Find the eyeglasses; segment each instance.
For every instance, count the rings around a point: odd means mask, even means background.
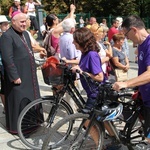
[[[131,28],[124,34],[127,38],[128,33],[130,32]]]

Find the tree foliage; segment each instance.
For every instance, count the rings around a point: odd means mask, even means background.
[[[97,17],[104,16],[109,16],[110,14],[113,16],[126,16],[132,14],[137,14],[141,16],[142,17],[150,16],[150,10],[149,12],[150,6],[150,0],[107,0],[41,0],[42,3],[44,7],[44,10],[48,13],[52,13],[61,14],[65,13],[65,14],[69,12],[69,6],[71,3],[75,3],[77,8],[76,9],[76,13],[92,13],[90,14]],[[0,0],[1,15],[2,14],[8,15],[8,10],[11,5],[12,5],[13,1],[11,0]],[[27,0],[21,0],[23,6]]]

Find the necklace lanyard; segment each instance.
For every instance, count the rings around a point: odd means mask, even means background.
[[[32,51],[29,47],[25,37],[23,34],[21,37],[20,35],[20,38],[23,43],[28,50],[31,55],[33,56],[33,52]]]

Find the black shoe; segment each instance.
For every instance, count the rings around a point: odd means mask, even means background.
[[[150,150],[150,144],[148,143],[140,143],[142,144],[138,144],[135,146],[135,150]]]

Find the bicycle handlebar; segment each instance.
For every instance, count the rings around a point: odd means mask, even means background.
[[[113,83],[108,80],[107,80],[103,83],[101,83],[92,79],[90,75],[85,72],[82,72],[82,75],[81,72],[81,71],[77,69],[76,70],[75,72],[80,74],[86,81],[89,87],[90,85],[89,83],[95,84],[95,88],[98,89],[99,89],[99,93],[102,93],[102,98],[107,99],[117,100],[120,97],[126,95],[124,91],[125,91],[125,89],[121,89],[120,92],[118,92],[114,90],[113,89],[112,87]],[[72,66],[67,66],[64,60],[60,60],[61,62],[62,63],[58,65],[60,65],[61,68],[61,66],[65,68],[67,72],[71,73],[72,72],[71,67]],[[90,89],[94,92],[95,89],[91,89],[93,88]],[[103,93],[103,92],[105,92],[104,96]]]

